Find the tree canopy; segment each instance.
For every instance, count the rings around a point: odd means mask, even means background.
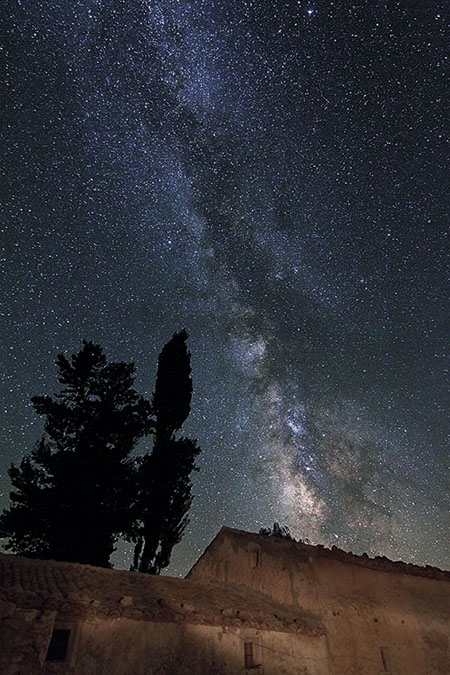
[[[11,505],[0,517],[0,536],[8,538],[7,549],[29,556],[87,563],[106,567],[118,536],[130,528],[133,513],[129,502],[134,476],[134,467],[130,455],[138,439],[151,429],[151,405],[133,389],[134,364],[130,363],[108,363],[100,346],[84,341],[82,349],[69,360],[61,354],[57,357],[58,379],[63,388],[55,397],[37,395],[32,400],[36,412],[46,418],[43,437],[29,456],[24,458],[19,467],[13,465],[9,471],[12,484]]]
[[[186,347],[187,333],[183,331],[174,334],[159,355],[155,389],[152,400],[155,428],[154,449],[140,460],[138,471],[138,500],[137,505],[138,519],[135,536],[136,543],[133,567],[142,572],[159,574],[161,570],[169,564],[173,546],[180,541],[189,521],[187,515],[193,499],[190,475],[195,468],[195,459],[200,450],[195,440],[176,436],[176,432],[180,429],[189,414],[192,394],[190,355]]]
[[[154,394],[151,403],[134,391],[134,363],[108,362],[100,346],[84,340],[82,349],[69,360],[62,354],[57,356],[58,379],[62,388],[56,396],[37,396],[31,399],[36,412],[45,417],[44,435],[31,453],[18,466],[12,465],[9,471],[12,486],[11,505],[0,517],[0,537],[9,539],[5,548],[27,556],[79,562],[107,567],[117,539],[123,535],[135,542],[134,568],[144,572],[157,573],[169,564],[173,546],[180,541],[188,522],[187,514],[192,502],[190,474],[195,468],[195,458],[200,451],[196,441],[176,435],[189,414],[192,392],[190,357],[186,347],[187,333],[183,330],[173,336],[160,353]],[[139,438],[154,435],[153,449],[142,456],[131,455]]]

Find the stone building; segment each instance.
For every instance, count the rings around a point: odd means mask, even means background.
[[[450,675],[450,574],[431,567],[421,567],[381,558],[372,559],[365,555],[357,556],[334,547],[332,549],[252,534],[224,527],[192,568],[187,578],[196,581],[212,579],[225,585],[238,584],[269,597],[287,608],[307,610],[319,617],[325,632],[325,660],[321,652],[303,657],[301,669],[287,659],[285,673],[320,673],[331,675]]]
[[[338,549],[327,549],[223,528],[185,579],[152,576],[69,563],[36,560],[0,554],[0,675],[66,674],[71,675],[224,675],[255,673],[270,675],[450,675],[449,644],[450,573],[344,553]]]

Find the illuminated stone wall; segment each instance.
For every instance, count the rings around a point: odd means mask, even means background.
[[[371,559],[278,539],[223,528],[188,575],[191,580],[212,579],[225,583],[241,584],[267,595],[282,604],[311,611],[320,617],[326,632],[326,661],[319,652],[305,673],[319,672],[325,675],[381,675],[386,672],[395,675],[450,675],[449,639],[450,625],[450,575],[431,568],[419,568],[382,559]]]
[[[236,673],[262,672],[266,675],[281,675],[285,673],[320,675],[323,671],[317,665],[317,656],[325,657],[325,643],[323,637],[243,628],[239,626],[231,627],[148,622],[125,619],[70,620],[64,625],[70,625],[74,635],[74,642],[65,660],[60,662],[45,662],[50,635],[48,621],[44,627],[36,615],[27,617],[16,614],[10,625],[17,637],[8,644],[1,640],[0,671],[2,675],[229,675]],[[245,644],[252,645],[253,668],[245,669]]]

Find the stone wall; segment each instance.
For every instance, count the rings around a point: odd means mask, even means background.
[[[319,672],[325,675],[380,675],[384,673],[395,675],[450,675],[449,637],[450,617],[450,583],[444,579],[444,573],[423,575],[403,572],[392,563],[370,565],[370,561],[350,556],[353,563],[341,560],[315,547],[296,544],[292,542],[242,533],[224,528],[193,568],[188,576],[192,579],[214,579],[219,582],[241,584],[264,593],[279,602],[310,610],[321,618],[326,631],[326,660]]]
[[[115,621],[85,622],[81,628],[76,658],[77,672],[89,675],[231,675],[244,672],[244,642],[251,642],[256,660],[261,663],[265,675],[284,675],[307,672],[313,675],[320,675],[320,671],[314,668],[307,671],[302,669],[321,651],[325,654],[324,638],[253,630],[247,631],[237,627],[216,627],[201,625],[181,625],[121,620]]]
[[[47,612],[42,610],[18,607],[11,603],[0,601],[0,675],[34,675],[41,672],[55,619],[55,612]]]
[[[252,629],[187,624],[159,623],[118,618],[114,619],[100,618],[85,620],[78,618],[64,621],[74,633],[74,642],[65,662],[49,663],[45,660],[54,618],[49,616],[44,617],[36,610],[13,609],[9,607],[7,623],[2,624],[1,642],[0,675],[232,675],[249,672],[271,675],[290,675],[294,673],[301,675],[319,675],[323,672],[316,664],[326,657],[324,637]],[[255,668],[244,669],[244,643],[252,643]]]

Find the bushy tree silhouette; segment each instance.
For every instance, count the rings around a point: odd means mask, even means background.
[[[267,527],[261,527],[259,533],[265,536],[286,539],[295,541],[290,532],[289,528],[286,526],[280,526],[279,522],[274,522],[273,528]]]
[[[120,534],[129,530],[133,519],[132,498],[134,490],[135,470],[130,454],[139,438],[151,430],[151,405],[133,390],[134,363],[108,363],[100,346],[84,341],[82,349],[69,360],[61,353],[57,358],[59,381],[64,387],[55,398],[40,396],[32,399],[35,410],[46,417],[44,436],[30,456],[23,459],[19,467],[12,465],[9,472],[13,487],[11,495],[12,506],[0,516],[0,536],[8,539],[7,550],[33,557],[49,558],[108,566],[115,542]]]

